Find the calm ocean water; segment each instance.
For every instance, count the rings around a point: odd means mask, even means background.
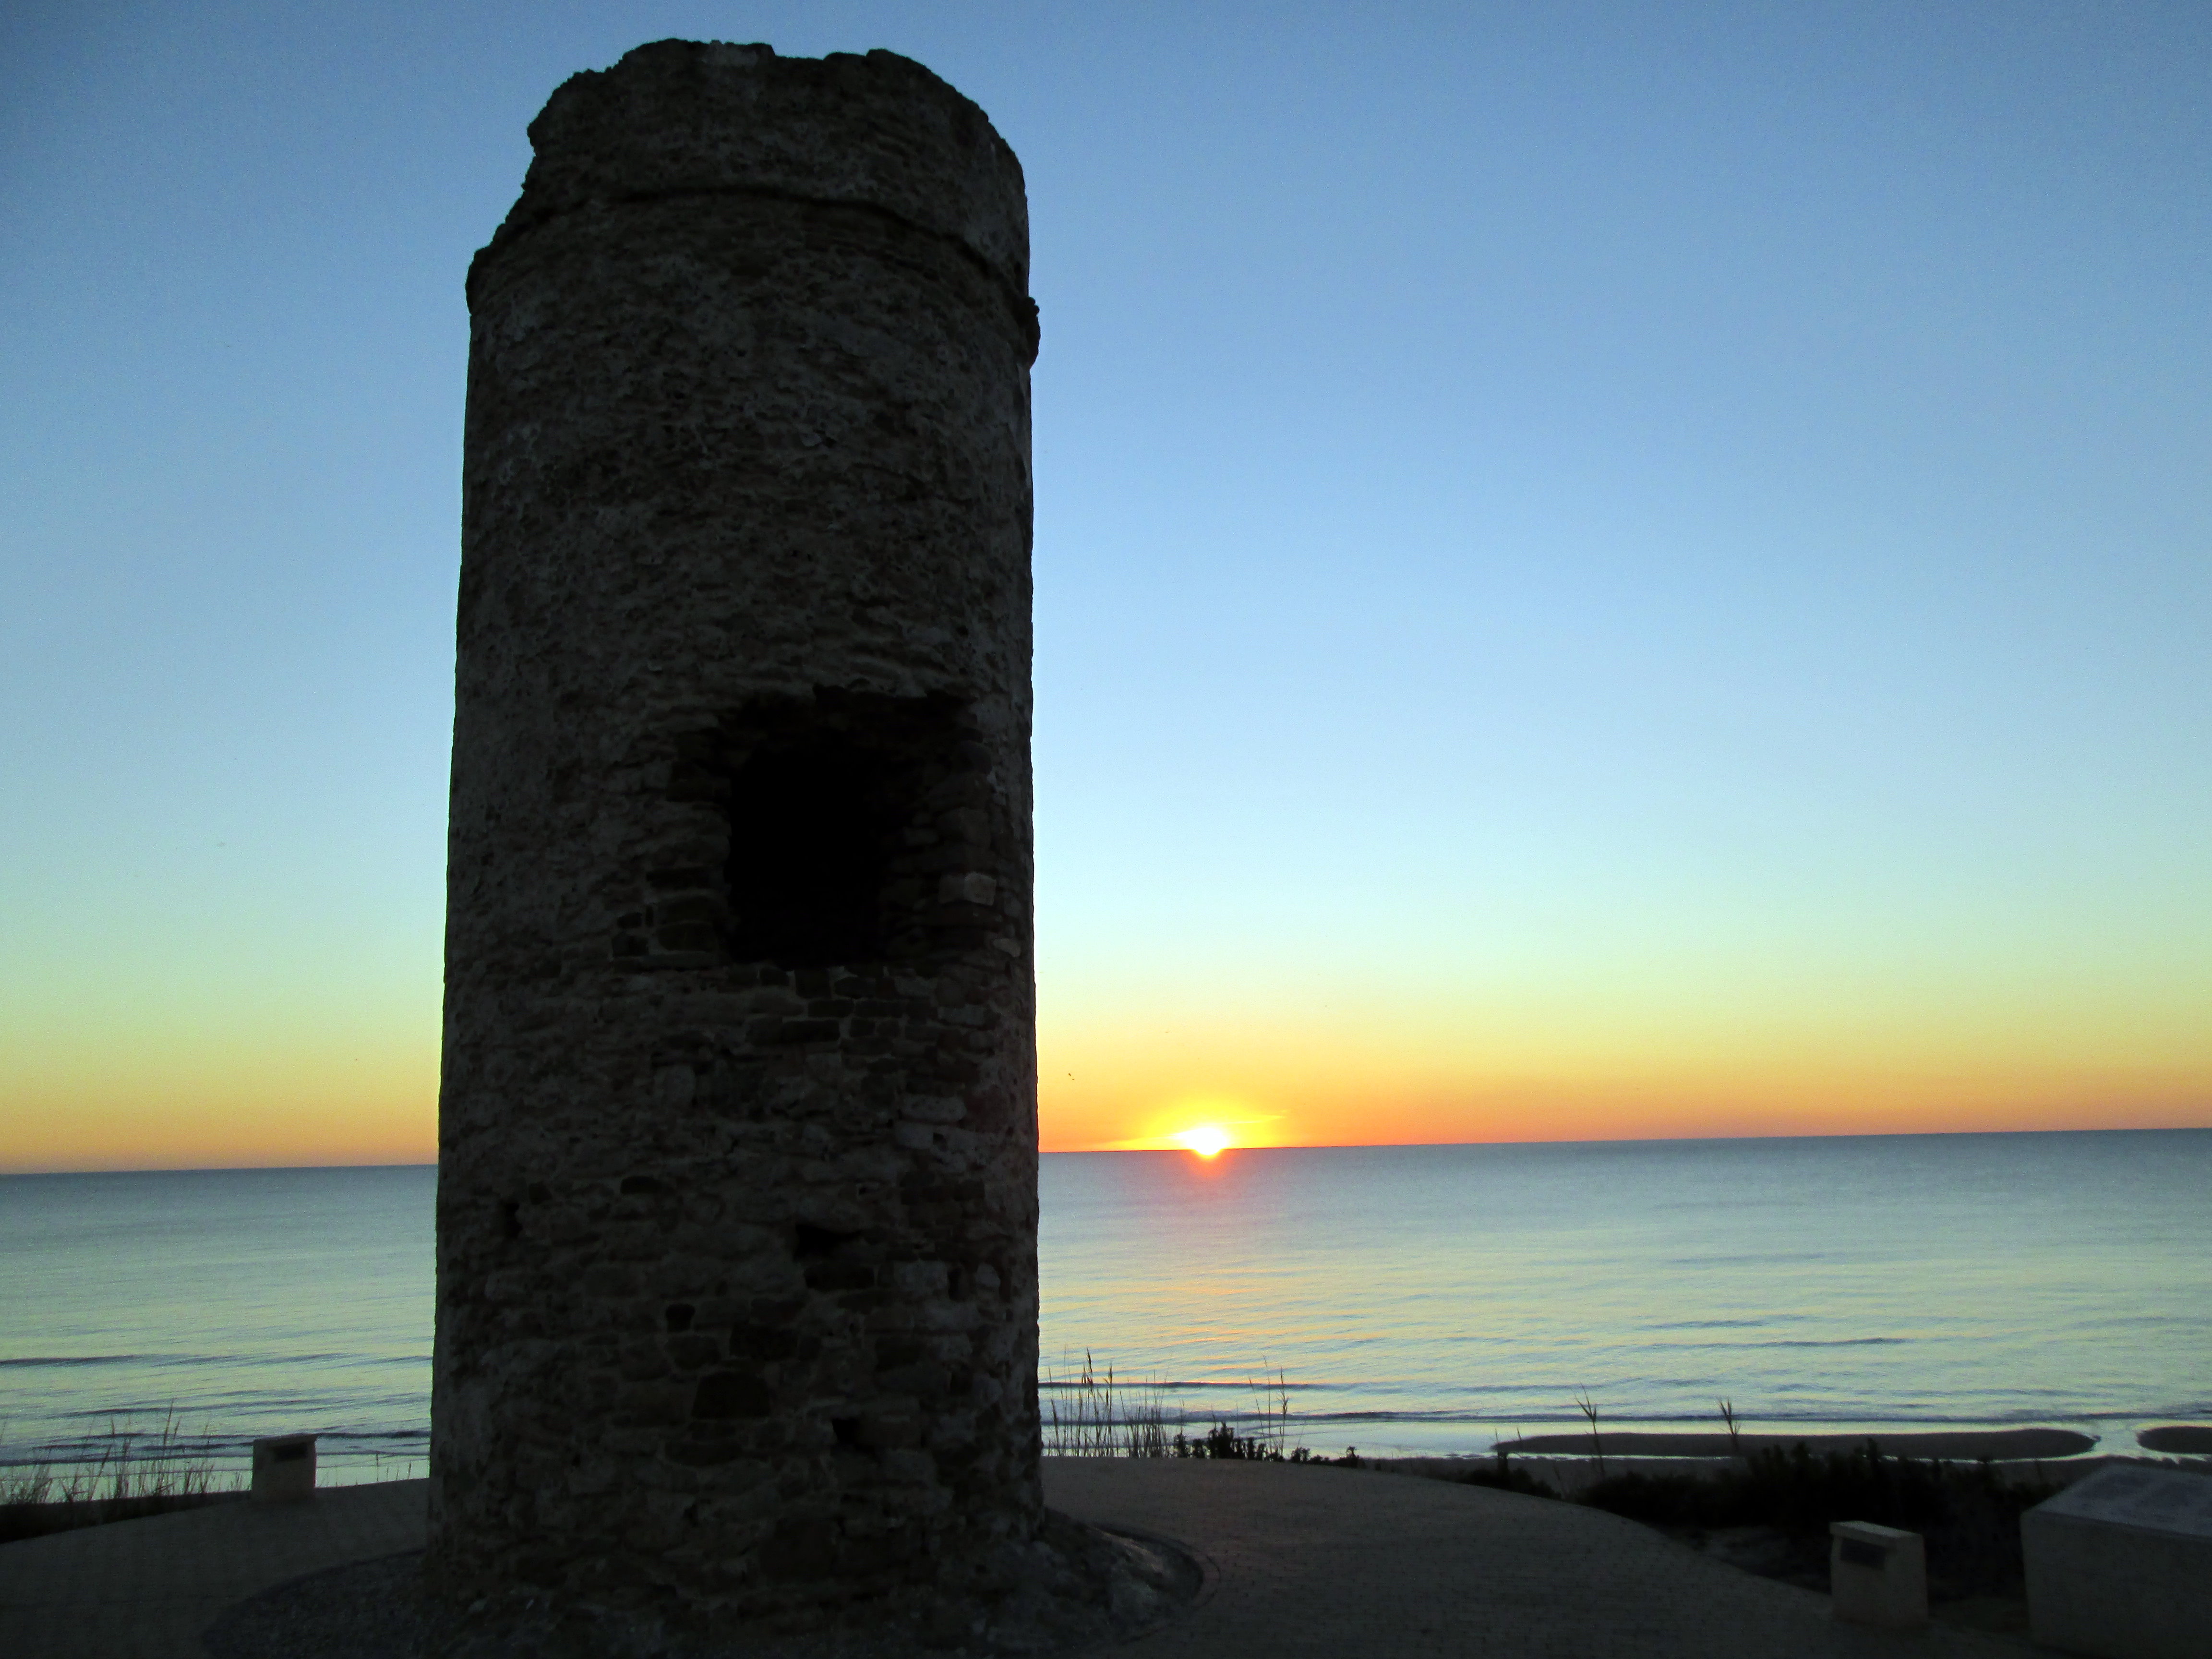
[[[1500,1434],[1574,1421],[1581,1389],[1620,1427],[1710,1422],[1723,1395],[1758,1430],[2069,1424],[2122,1446],[2140,1424],[2212,1415],[2212,1130],[1240,1152],[1206,1163],[1182,1152],[1048,1156],[1042,1165],[1043,1355],[1053,1376],[1079,1371],[1085,1351],[1204,1423],[1254,1409],[1255,1378],[1283,1376],[1297,1437],[1320,1450],[1481,1450]],[[0,1179],[0,1422],[12,1461],[46,1447],[90,1455],[115,1425],[149,1429],[167,1415],[226,1467],[253,1435],[314,1428],[335,1479],[417,1471],[428,1435],[434,1170],[395,1169],[22,1176]]]

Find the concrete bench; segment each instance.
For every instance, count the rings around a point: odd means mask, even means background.
[[[2140,1465],[2113,1465],[2077,1483],[2022,1516],[2021,1528],[2032,1640],[2042,1646],[2103,1659],[2204,1659],[2212,1655],[2212,1478]]]

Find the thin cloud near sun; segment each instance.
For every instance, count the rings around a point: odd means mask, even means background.
[[[1172,1138],[1199,1156],[1211,1158],[1235,1144],[1234,1137],[1229,1129],[1215,1123],[1194,1127],[1179,1133]]]
[[[1106,1143],[1093,1149],[1105,1151],[1186,1151],[1210,1158],[1228,1149],[1273,1144],[1266,1127],[1281,1121],[1282,1114],[1255,1114],[1242,1102],[1200,1097],[1186,1099],[1149,1114],[1148,1133],[1135,1138]]]

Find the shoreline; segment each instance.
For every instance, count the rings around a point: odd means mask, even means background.
[[[2125,1449],[2121,1438],[2045,1425],[2002,1429],[1791,1433],[1687,1431],[1596,1430],[1595,1449],[1608,1456],[1731,1459],[1746,1451],[1789,1448],[1801,1442],[1815,1452],[1856,1449],[1872,1440],[1887,1455],[1966,1461],[2054,1461],[2086,1456],[2212,1457],[2212,1424],[2168,1423],[2139,1427],[2125,1437],[2134,1446]],[[1593,1434],[1584,1431],[1521,1437],[1497,1442],[1489,1449],[1492,1455],[1585,1456],[1593,1455]]]
[[[1551,1485],[1559,1498],[1574,1501],[1601,1480],[1630,1474],[1659,1477],[1716,1478],[1741,1466],[1733,1457],[1606,1455],[1602,1465],[1585,1452],[1579,1455],[1538,1455],[1513,1456],[1509,1466]],[[2161,1455],[2139,1453],[2096,1454],[2061,1459],[1989,1460],[1984,1466],[1996,1475],[2013,1482],[2038,1481],[2064,1487],[2112,1465],[2130,1464],[2176,1470],[2212,1478],[2212,1458]],[[1463,1480],[1474,1470],[1496,1470],[1496,1456],[1473,1455],[1374,1458],[1370,1466],[1389,1474],[1451,1481]],[[1946,1459],[1954,1462],[1978,1463],[1978,1459]]]
[[[1683,1431],[1598,1431],[1529,1436],[1495,1443],[1492,1455],[1726,1459],[1764,1449],[1784,1450],[1802,1443],[1815,1452],[1856,1450],[1874,1441],[1886,1455],[1959,1461],[2047,1461],[2083,1456],[2104,1446],[2100,1437],[2072,1430],[2041,1426],[2001,1430],[1956,1430],[1894,1433],[1856,1432],[1801,1433]]]
[[[1922,1422],[1805,1423],[1802,1428],[1741,1429],[1734,1441],[1719,1427],[1690,1426],[1699,1419],[1602,1419],[1596,1432],[1607,1462],[1626,1457],[1726,1460],[1759,1449],[1784,1450],[1802,1442],[1817,1454],[1858,1449],[1872,1440],[1886,1455],[1959,1462],[2063,1461],[2087,1458],[2212,1458],[2212,1421],[2160,1418],[2045,1420],[2042,1423],[1938,1426]],[[1439,1432],[1437,1425],[1414,1420],[1410,1425],[1371,1419],[1356,1423],[1292,1413],[1290,1430],[1316,1451],[1334,1455],[1347,1440],[1363,1455],[1387,1461],[1493,1458],[1502,1452],[1511,1458],[1590,1457],[1593,1437],[1589,1427],[1499,1421],[1453,1425],[1466,1432]],[[1389,1431],[1408,1426],[1419,1431],[1395,1436]],[[1231,1416],[1241,1432],[1244,1419]]]

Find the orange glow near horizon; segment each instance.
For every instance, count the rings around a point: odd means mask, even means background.
[[[289,1042],[229,1043],[190,1040],[75,1044],[0,1074],[0,1172],[420,1164],[437,1159],[437,1051],[434,1040],[373,1045],[355,1035],[308,1031]]]
[[[1244,1091],[1247,1102],[1270,1101],[1274,1112],[1246,1111],[1238,1125],[1161,1110],[1158,1091],[1133,1085],[1125,1101],[1103,1088],[1073,1099],[1048,1091],[1040,1125],[1042,1152],[1176,1151],[1210,1165],[1223,1151],[1267,1147],[1569,1141],[2212,1127],[2204,1085],[2191,1077],[2075,1073],[2053,1078],[1975,1079],[1856,1076],[1810,1086],[1804,1079],[1310,1079],[1306,1087]],[[234,1083],[203,1076],[161,1088],[46,1089],[18,1096],[0,1129],[0,1171],[421,1164],[436,1160],[434,1081],[387,1075],[346,1089],[296,1075]]]
[[[1785,1017],[1742,1001],[1729,1008],[1513,1006],[1343,994],[1206,1008],[1201,989],[1178,987],[1179,999],[1047,1002],[1040,1028],[1039,1143],[1045,1152],[1155,1149],[1211,1163],[1223,1149],[2212,1127],[2212,1049],[2193,983],[2129,1004],[2132,1025],[2106,1008],[2014,1011],[1954,998],[1941,1014],[1853,1007],[1850,1018]],[[0,1171],[428,1163],[436,1158],[437,1030],[433,1009],[287,1005],[272,992],[235,1008],[170,989],[171,1003],[59,997],[23,1025],[41,1034],[0,1061]]]
[[[2179,1052],[2138,1066],[2052,1054],[1966,1057],[1746,1050],[1736,1054],[1438,1054],[1446,1045],[1355,1040],[1293,1024],[1279,1028],[1219,1026],[1131,1042],[1127,1030],[1044,1031],[1038,1127],[1043,1152],[1173,1151],[1210,1164],[1222,1150],[1279,1147],[2212,1127],[2212,1067]],[[428,1163],[436,1158],[435,1043],[347,1044],[349,1063],[329,1064],[313,1035],[290,1044],[82,1043],[75,1053],[11,1068],[0,1124],[0,1171]]]
[[[1208,1158],[1226,1148],[1707,1139],[2212,1127],[2203,1087],[2189,1078],[2075,1076],[2049,1079],[1852,1078],[1820,1080],[1734,1077],[1711,1079],[1398,1079],[1395,1088],[1376,1079],[1368,1088],[1287,1092],[1261,1132],[1233,1133],[1217,1123],[1163,1133],[1146,1107],[1091,1097],[1066,1110],[1040,1111],[1042,1152],[1186,1150]]]
[[[1040,1144],[1043,1151],[1192,1150],[1198,1133],[1219,1129],[1236,1148],[1687,1139],[2212,1127],[2212,1063],[2201,1038],[2167,1042],[2162,1053],[2112,1053],[2122,1045],[2020,1030],[1971,1034],[1976,1040],[1851,1042],[1863,1034],[1740,1030],[1686,1042],[1681,1032],[1547,1033],[1395,1030],[1382,1018],[1328,1026],[1317,1022],[1153,1022],[1150,1042],[1130,1043],[1127,1030],[1046,1024],[1041,1032]]]
[[[1194,1127],[1181,1132],[1172,1138],[1200,1158],[1211,1159],[1236,1143],[1229,1129],[1218,1125],[1209,1124]]]

